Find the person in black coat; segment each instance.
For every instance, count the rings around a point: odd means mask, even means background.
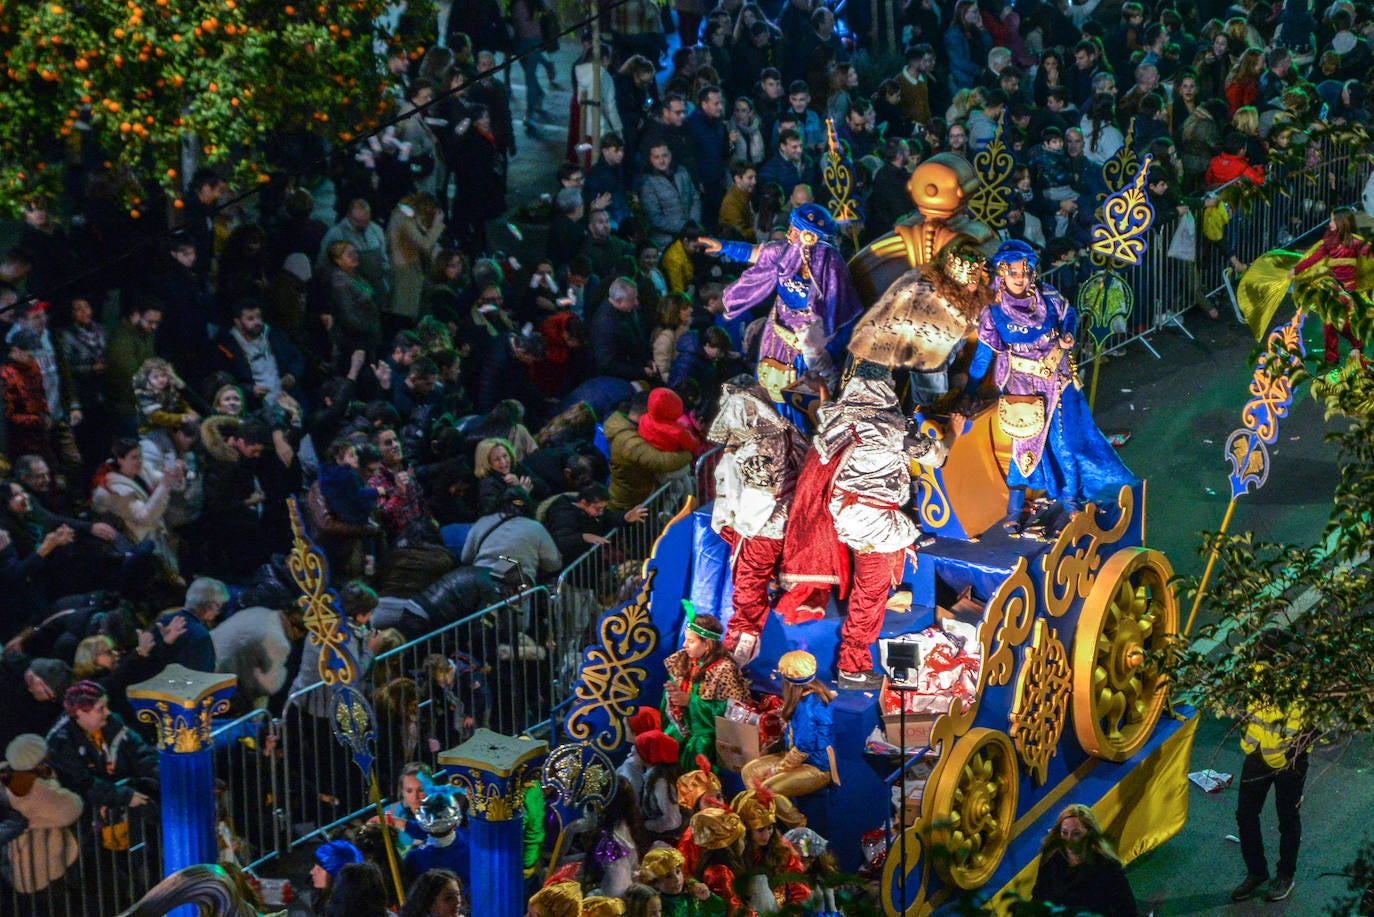
[[[1107,840],[1090,808],[1079,803],[1064,808],[1042,843],[1038,873],[1031,897],[1033,902],[1057,905],[1065,915],[1094,914],[1103,917],[1137,917],[1138,908],[1123,866]]]
[[[906,167],[910,157],[907,145],[900,137],[886,140],[882,153],[884,163],[874,176],[872,190],[867,201],[864,225],[867,240],[871,241],[891,231],[900,218],[913,209],[913,203],[906,186],[911,174]]]
[[[542,395],[530,379],[528,367],[543,357],[543,339],[536,333],[525,335],[514,332],[504,332],[484,356],[479,370],[474,408],[480,413],[490,412],[502,399],[513,398],[525,407],[527,422],[531,428],[538,429],[547,418],[548,412]]]
[[[639,317],[638,292],[634,284],[624,278],[617,278],[609,287],[607,300],[599,306],[591,322],[590,337],[590,349],[595,361],[596,375],[614,377],[634,382],[651,378],[655,371],[646,331]]]
[[[596,545],[608,545],[608,534],[628,523],[638,523],[646,517],[647,511],[644,506],[635,506],[623,513],[608,511],[609,493],[601,484],[590,484],[575,493],[564,493],[553,499],[545,512],[543,523],[553,538],[566,566]]]
[[[250,397],[250,406],[255,408],[272,402],[279,393],[295,393],[305,373],[305,358],[285,331],[268,325],[263,321],[261,303],[247,298],[238,302],[232,308],[232,326],[221,332],[216,341],[214,356],[218,365],[214,368],[227,371]]]

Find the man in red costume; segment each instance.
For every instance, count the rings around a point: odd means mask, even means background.
[[[904,510],[910,499],[910,462],[936,467],[944,463],[955,437],[965,424],[963,416],[951,415],[948,433],[943,440],[908,433],[888,369],[872,362],[860,363],[837,401],[818,408],[818,427],[800,476],[790,524],[785,538],[782,583],[789,591],[777,608],[785,617],[799,606],[822,604],[831,584],[839,587],[841,597],[850,594],[837,662],[840,689],[871,690],[881,686],[881,677],[873,671],[871,649],[878,637],[891,588],[901,580],[906,552],[914,546],[920,531]]]

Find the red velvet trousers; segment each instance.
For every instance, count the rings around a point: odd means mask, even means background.
[[[887,604],[892,588],[900,578],[904,561],[904,550],[890,552],[853,553],[853,576],[847,615],[841,631],[841,643],[838,655],[838,669],[850,672],[864,672],[873,670],[871,650],[879,637]]]
[[[728,629],[732,635],[748,633],[760,637],[769,613],[768,586],[775,575],[783,548],[783,540],[763,537],[742,538],[731,530],[721,532],[734,547],[735,559],[732,573],[733,589],[733,613]],[[735,639],[727,641],[732,647]]]

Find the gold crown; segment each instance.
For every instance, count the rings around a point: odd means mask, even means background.
[[[980,272],[984,269],[985,260],[981,254],[975,251],[967,250],[952,253],[946,257],[943,269],[947,276],[959,284],[967,284],[976,281]]]

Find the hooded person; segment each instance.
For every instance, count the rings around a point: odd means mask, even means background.
[[[8,743],[4,756],[11,773],[1,793],[10,808],[27,822],[27,828],[2,847],[10,865],[7,874],[15,890],[23,897],[43,893],[47,900],[63,900],[63,878],[79,857],[80,845],[72,830],[84,808],[83,800],[73,791],[63,788],[46,764],[49,747],[42,736],[26,732]]]
[[[639,418],[637,427],[640,437],[660,452],[671,452],[686,451],[696,453],[702,449],[702,442],[695,434],[681,423],[684,413],[684,405],[680,396],[670,388],[657,388],[650,392],[647,411]]]
[[[1072,356],[1077,326],[1077,311],[1051,286],[1035,282],[1038,257],[1033,248],[1019,240],[1006,240],[993,256],[995,301],[979,320],[979,344],[971,364],[965,395],[972,398],[990,366],[999,392],[998,423],[1013,442],[1007,477],[1009,496],[1004,527],[1010,534],[1021,534],[1027,489],[1042,490],[1065,509],[1065,521],[1092,499],[1115,503],[1121,488],[1136,481],[1097,426],[1080,387]]]
[[[843,258],[833,240],[838,227],[823,206],[806,203],[792,211],[785,240],[751,246],[746,243],[703,239],[705,252],[749,265],[741,276],[724,291],[725,319],[733,319],[776,296],[760,341],[758,379],[785,416],[800,427],[806,422],[800,412],[787,404],[784,390],[808,371],[817,374],[833,388],[838,376],[838,368],[854,322],[863,310]]]
[[[890,591],[903,575],[906,552],[915,545],[920,531],[905,509],[911,494],[911,462],[934,467],[943,464],[965,418],[952,414],[947,435],[942,440],[909,430],[898,404],[890,373],[880,364],[860,363],[837,401],[819,407],[817,430],[798,481],[793,515],[785,536],[781,582],[788,592],[777,605],[784,618],[803,609],[822,609],[832,585],[849,598],[848,612],[841,630],[837,666],[841,690],[872,690],[880,686],[881,678],[874,672],[871,652],[880,631]]]
[[[782,556],[784,532],[798,475],[806,452],[806,442],[795,426],[778,412],[769,393],[752,376],[739,376],[724,384],[718,412],[710,425],[706,438],[724,448],[715,472],[716,494],[712,512],[712,527],[731,546],[730,573],[733,585],[733,611],[724,642],[738,666],[748,666],[757,656],[770,605],[768,590]]]

